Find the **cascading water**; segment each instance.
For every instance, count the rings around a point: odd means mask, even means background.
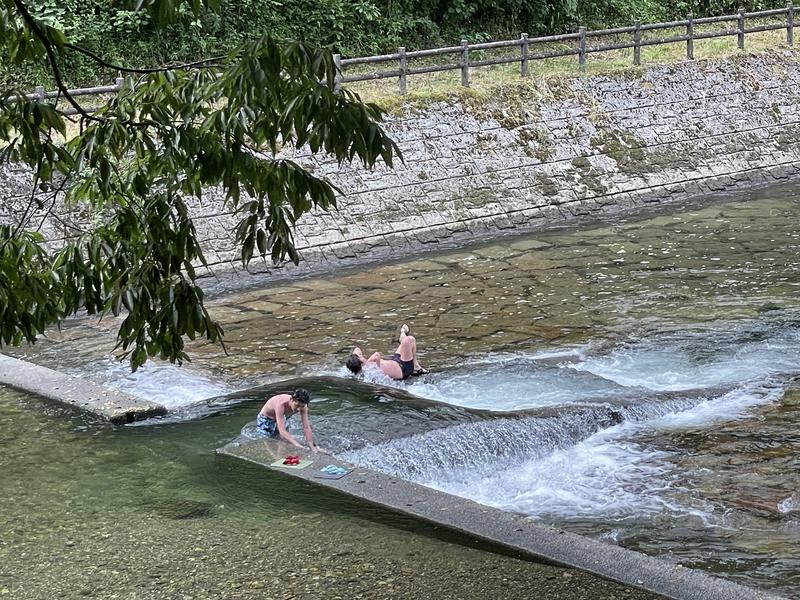
[[[695,518],[706,524],[722,524],[727,510],[689,490],[686,481],[698,475],[684,471],[675,459],[681,450],[660,448],[651,441],[668,433],[710,427],[722,422],[740,420],[756,407],[779,401],[800,361],[800,331],[792,320],[772,318],[702,330],[653,334],[596,351],[589,346],[575,350],[564,362],[538,361],[536,355],[498,355],[412,385],[412,391],[470,408],[523,411],[515,416],[453,425],[348,450],[341,454],[346,460],[484,503],[541,518],[622,519],[664,513]],[[524,411],[546,408],[552,415],[524,416]]]
[[[128,363],[111,359],[107,359],[79,369],[64,369],[68,373],[77,376],[87,376],[98,382],[124,391],[132,395],[160,403],[168,409],[177,409],[201,399],[227,394],[233,391],[229,386],[208,376],[192,372],[168,363],[149,362],[133,374]]]

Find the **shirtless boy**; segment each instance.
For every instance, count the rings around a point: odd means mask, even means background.
[[[298,388],[291,394],[280,394],[270,397],[261,409],[257,416],[257,426],[258,430],[270,436],[279,437],[297,448],[306,448],[286,430],[286,419],[295,413],[300,413],[305,439],[310,449],[316,452],[320,450],[314,442],[308,414],[308,408],[310,397],[306,389]]]
[[[346,367],[354,374],[360,373],[364,364],[374,364],[387,376],[395,380],[404,380],[413,375],[420,375],[428,373],[419,363],[416,357],[416,339],[408,333],[408,326],[404,324],[400,330],[399,344],[394,354],[387,359],[383,359],[378,351],[374,353],[367,359],[359,347],[355,347],[346,362]]]

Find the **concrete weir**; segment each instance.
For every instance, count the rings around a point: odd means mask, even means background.
[[[0,382],[7,385],[95,414],[115,424],[122,424],[167,414],[166,408],[158,403],[143,400],[116,390],[95,384],[85,379],[70,376],[53,370],[0,354]]]
[[[330,456],[299,452],[286,444],[271,439],[251,440],[239,439],[217,450],[217,454],[243,460],[341,492],[391,510],[397,511],[473,537],[497,544],[541,561],[582,570],[618,582],[678,600],[767,600],[781,597],[710,576],[700,571],[685,568],[633,551],[536,523],[521,515],[486,506],[382,473],[354,466]],[[289,454],[297,454],[314,462],[304,469],[271,466],[275,461]],[[341,479],[321,479],[320,468],[332,464],[353,470]]]

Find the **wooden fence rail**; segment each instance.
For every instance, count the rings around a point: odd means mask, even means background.
[[[533,38],[524,32],[519,39],[469,44],[467,40],[461,40],[461,45],[408,52],[404,46],[392,54],[342,59],[338,53],[333,55],[337,70],[335,84],[337,89],[344,83],[390,78],[398,78],[400,95],[407,93],[407,76],[429,73],[460,70],[462,86],[469,86],[469,69],[502,64],[520,63],[520,76],[528,76],[530,61],[559,57],[577,56],[580,69],[585,71],[588,54],[624,49],[633,49],[633,66],[641,65],[641,47],[686,42],[686,58],[694,60],[694,41],[736,35],[738,49],[744,49],[745,34],[786,29],[786,44],[792,46],[796,7],[791,2],[784,8],[745,13],[742,8],[734,15],[694,18],[690,12],[685,20],[648,24],[637,21],[631,26],[589,31],[580,26],[578,32]],[[71,95],[76,96],[114,93],[120,90],[124,80],[118,78],[114,85],[70,90]],[[458,61],[444,64],[409,67],[408,60],[457,54]],[[384,63],[397,63],[397,68],[344,76],[344,68],[359,65],[378,65]],[[472,58],[470,53],[503,48],[519,48],[519,55],[491,58]],[[643,39],[641,33],[685,27],[685,34],[655,39]],[[593,46],[588,43],[596,37],[632,35],[631,41]],[[43,101],[60,97],[60,91],[46,92],[40,85],[33,93],[25,96],[30,100]],[[746,20],[782,16],[785,22],[746,27]],[[695,26],[731,22],[735,27],[716,31],[696,32]],[[571,42],[576,46],[568,49],[535,51],[536,45]]]
[[[736,36],[738,49],[744,49],[745,34],[776,30],[786,30],[786,44],[792,46],[796,6],[790,3],[784,8],[745,13],[742,8],[734,15],[694,18],[690,12],[684,20],[642,25],[638,20],[631,26],[589,31],[582,27],[577,32],[533,38],[523,33],[520,39],[472,44],[464,40],[456,46],[409,52],[402,46],[393,54],[343,59],[338,53],[333,56],[339,71],[336,81],[337,88],[345,83],[398,77],[400,95],[407,92],[407,76],[460,69],[462,86],[469,86],[469,69],[493,65],[519,63],[521,77],[528,75],[530,61],[558,57],[577,56],[579,68],[583,71],[589,54],[622,49],[633,49],[633,66],[641,65],[641,47],[685,42],[687,59],[694,59],[694,41],[721,37]],[[411,59],[447,55],[459,56],[456,62],[410,68],[407,62]],[[396,61],[397,69],[345,75],[345,68],[357,65],[374,65]],[[470,52],[519,47],[518,55],[472,60]],[[642,33],[684,27],[686,34],[654,39],[643,39]],[[593,38],[630,35],[632,40],[602,45],[589,45]],[[535,52],[536,45],[549,44],[572,41],[574,48]],[[715,31],[695,32],[695,26],[730,22],[734,26]],[[746,20],[782,16],[785,22],[746,26]]]
[[[71,96],[91,96],[114,93],[118,92],[122,87],[124,81],[121,77],[116,79],[114,85],[101,86],[68,90]],[[44,86],[37,86],[34,92],[24,96],[26,99],[41,102],[49,100],[62,98],[63,94],[59,91],[45,91]],[[74,109],[67,109],[61,112],[67,115],[77,114],[78,111]],[[18,96],[12,96],[6,97],[5,101],[10,102],[17,102]],[[97,108],[93,109],[87,109],[90,113]]]

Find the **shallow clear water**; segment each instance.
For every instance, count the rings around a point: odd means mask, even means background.
[[[492,548],[302,482],[253,465],[214,455],[214,450],[239,434],[251,419],[261,400],[244,398],[206,418],[117,428],[58,406],[0,386],[0,597],[27,600],[75,599],[80,597],[139,600],[176,599],[350,598],[390,599],[429,596],[440,598],[529,598],[532,589],[541,597],[549,597],[565,585],[583,600],[589,600],[598,588],[611,599],[656,600],[653,594],[630,592],[610,582],[492,552]],[[353,402],[352,389],[336,395],[331,387],[315,387],[314,392],[331,408]]]
[[[217,300],[214,308],[230,336],[228,357],[212,346],[196,345],[189,369],[155,365],[132,378],[108,361],[109,334],[79,322],[27,354],[32,360],[78,372],[153,399],[166,399],[175,410],[173,427],[199,416],[221,445],[237,434],[253,435],[252,416],[266,393],[279,387],[250,388],[277,378],[294,378],[283,386],[305,385],[314,392],[313,422],[320,441],[344,458],[543,521],[790,596],[800,591],[800,435],[800,396],[793,383],[800,374],[800,248],[795,226],[800,219],[800,204],[792,188],[762,192],[746,202],[726,201],[661,215],[508,239],[491,244],[264,290],[252,290]],[[389,352],[397,323],[409,320],[432,375],[401,384],[367,373],[366,384],[349,381],[341,364],[352,345]],[[228,394],[244,388],[249,390],[208,404],[192,404],[198,398]],[[126,429],[150,431],[148,424]]]

